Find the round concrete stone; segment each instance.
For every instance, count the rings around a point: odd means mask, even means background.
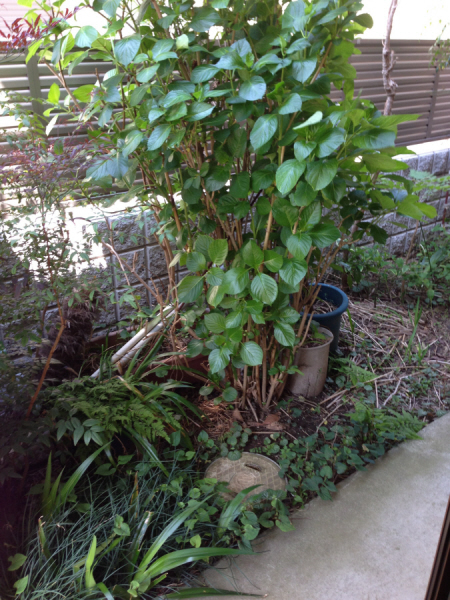
[[[259,454],[244,452],[239,460],[233,461],[227,458],[220,458],[213,462],[207,469],[205,474],[206,478],[212,478],[217,479],[220,483],[224,481],[229,483],[228,488],[232,493],[222,495],[227,500],[231,500],[236,494],[245,489],[255,485],[259,485],[259,487],[249,493],[246,497],[260,493],[268,489],[275,490],[284,490],[286,487],[286,481],[278,475],[280,469],[279,465],[267,457]]]

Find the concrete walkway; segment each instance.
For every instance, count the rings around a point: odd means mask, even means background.
[[[207,583],[216,587],[266,595],[269,600],[423,600],[425,595],[450,492],[450,415],[445,415],[420,432],[424,440],[408,441],[395,448],[366,471],[356,473],[340,484],[332,503],[316,499],[293,515],[296,530],[288,533],[273,530],[261,540],[256,540],[255,550],[265,554],[239,557],[231,569],[222,562],[220,571],[208,570],[205,575]]]

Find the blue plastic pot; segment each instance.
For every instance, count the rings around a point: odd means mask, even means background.
[[[313,320],[320,324],[320,326],[327,328],[333,333],[333,340],[330,346],[330,352],[336,352],[338,347],[340,327],[342,314],[348,309],[349,300],[346,294],[341,290],[334,286],[326,284],[319,284],[320,289],[317,297],[337,307],[332,312],[321,314],[313,314]]]

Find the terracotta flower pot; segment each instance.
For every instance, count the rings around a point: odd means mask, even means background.
[[[318,331],[327,337],[327,341],[320,345],[308,347],[303,346],[299,348],[294,359],[294,363],[302,372],[302,374],[297,373],[290,376],[287,384],[287,388],[291,393],[309,398],[317,396],[322,392],[325,383],[327,372],[330,346],[333,341],[333,334],[327,329],[319,326]]]

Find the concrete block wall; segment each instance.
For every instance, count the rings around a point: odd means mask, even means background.
[[[415,242],[421,241],[422,235],[428,232],[437,224],[442,222],[446,204],[446,191],[436,192],[430,192],[423,190],[419,196],[422,201],[435,206],[437,213],[435,220],[427,219],[422,224],[422,228],[418,228],[416,233],[417,220],[399,215],[387,215],[380,225],[388,231],[389,237],[387,248],[390,252],[396,255],[406,254],[414,237]],[[450,174],[450,147],[442,149],[430,150],[430,144],[424,144],[424,150],[419,146],[414,147],[417,156],[409,155],[396,157],[409,165],[410,169],[429,172],[437,176],[444,176]],[[446,215],[450,218],[450,199],[448,199]],[[407,178],[409,169],[399,173]],[[397,223],[405,226],[403,227],[395,224]]]

